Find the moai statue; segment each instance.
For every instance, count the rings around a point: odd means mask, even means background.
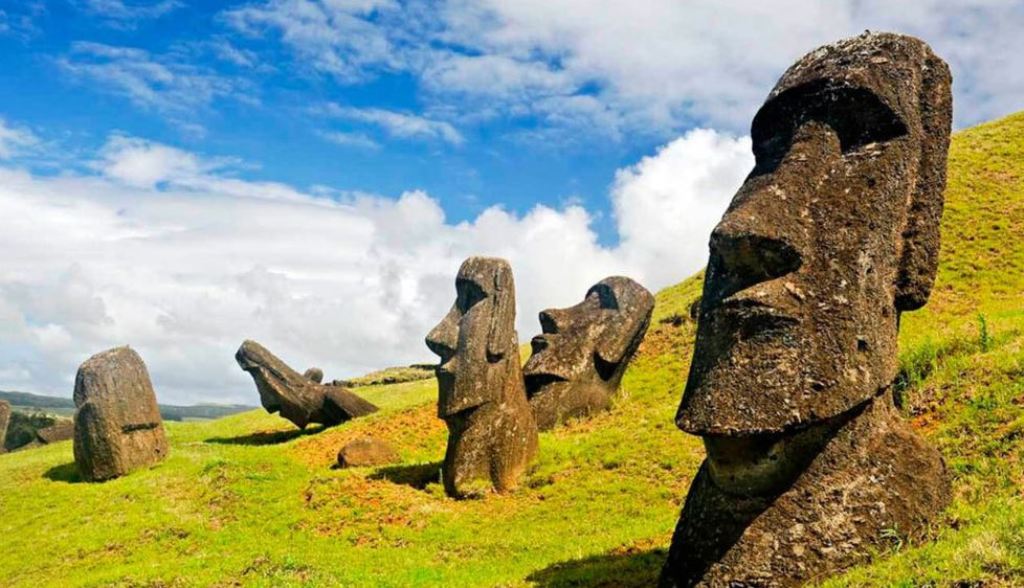
[[[0,455],[6,451],[5,446],[6,433],[8,428],[11,415],[11,405],[6,401],[0,399]]]
[[[604,279],[590,288],[582,302],[570,308],[543,310],[539,316],[543,334],[532,338],[532,355],[523,369],[528,397],[540,430],[547,430],[569,418],[588,415],[608,408],[629,362],[646,333],[654,305],[654,297],[648,290],[629,278],[616,276]]]
[[[319,423],[329,427],[359,417],[378,411],[376,406],[343,387],[322,385],[312,377],[312,368],[304,374],[299,374],[257,342],[246,339],[236,353],[236,360],[240,367],[251,375],[257,387],[262,405],[269,414],[277,413],[303,430],[309,423]]]
[[[167,457],[169,449],[155,395],[146,366],[140,356],[129,347],[119,347],[93,355],[79,367],[76,377],[73,397],[76,407],[73,431],[73,449],[75,461],[82,478],[89,481],[101,481],[125,475],[133,470],[160,462]]]
[[[916,538],[950,500],[950,480],[942,457],[898,417],[891,386],[897,372],[897,336],[900,313],[924,306],[935,278],[951,118],[950,72],[945,62],[920,40],[902,35],[868,33],[814,50],[786,71],[754,119],[751,132],[756,165],[712,234],[693,361],[676,422],[683,431],[702,437],[707,454],[686,499],[661,578],[661,586],[795,586],[856,564],[893,533]]]
[[[515,297],[513,277],[509,264],[502,259],[471,257],[461,265],[456,280],[457,299],[450,311],[426,338],[426,345],[441,358],[436,370],[439,389],[438,415],[447,423],[449,431],[448,445],[442,470],[445,489],[450,496],[462,497],[479,493],[491,486],[500,493],[514,489],[537,450],[538,436],[535,420],[526,397],[515,328]]]

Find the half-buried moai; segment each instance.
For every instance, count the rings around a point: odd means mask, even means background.
[[[427,346],[441,358],[436,370],[439,389],[438,414],[448,425],[449,437],[442,472],[446,492],[454,498],[477,494],[491,487],[500,492],[513,490],[537,451],[538,433],[533,414],[526,397],[515,328],[515,292],[511,268],[505,260],[472,256],[461,265],[456,280],[457,299],[450,311],[426,338]]]
[[[5,445],[6,433],[8,428],[11,415],[11,405],[6,401],[0,400],[0,453],[5,453]]]
[[[708,455],[690,488],[661,578],[661,586],[795,586],[856,564],[897,536],[915,539],[950,500],[950,480],[941,455],[908,427],[895,411],[892,384],[897,372],[897,336],[900,313],[922,307],[928,298],[936,272],[951,117],[950,69],[920,40],[900,35],[868,33],[814,50],[786,71],[753,120],[751,133],[756,164],[712,235],[693,362],[676,421],[681,430],[702,437]]]
[[[147,369],[140,356],[128,347],[119,347],[93,355],[79,367],[76,377],[73,397],[75,404],[73,452],[76,464],[83,479],[90,481],[102,481],[124,475],[136,469],[154,464],[166,458],[169,450],[156,398]]]
[[[323,378],[322,372],[317,368],[311,368],[304,374],[299,374],[257,342],[246,339],[236,353],[236,360],[240,367],[251,375],[259,393],[262,406],[270,413],[277,413],[303,430],[309,423],[319,423],[329,427],[378,411],[376,406],[343,387],[320,384],[316,377]]]
[[[569,308],[544,310],[539,315],[542,333],[531,340],[532,355],[523,369],[528,397],[540,430],[547,430],[569,418],[584,416],[608,409],[630,360],[646,333],[654,305],[654,296],[638,283],[626,277],[614,276],[602,280],[590,288],[582,302]]]

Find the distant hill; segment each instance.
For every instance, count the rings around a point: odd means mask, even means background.
[[[69,398],[55,397],[15,391],[0,391],[0,400],[6,400],[17,410],[24,412],[41,412],[65,416],[69,416],[74,413],[75,407],[73,400]],[[255,407],[243,405],[204,404],[189,406],[179,406],[159,404],[162,419],[172,421],[178,421],[202,419],[214,419],[250,410]]]

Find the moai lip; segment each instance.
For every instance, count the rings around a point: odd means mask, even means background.
[[[442,473],[446,493],[454,497],[470,496],[488,489],[504,492],[514,489],[537,451],[538,436],[536,423],[526,396],[518,350],[518,340],[515,329],[515,292],[511,268],[505,260],[472,256],[461,265],[456,278],[456,300],[449,312],[426,337],[426,345],[441,358],[436,370],[439,389],[438,414],[448,425],[449,437]]]
[[[252,376],[260,396],[262,406],[270,413],[278,413],[301,429],[312,423],[332,426],[378,411],[377,407],[344,387],[319,384],[317,376],[322,380],[322,372],[317,368],[311,368],[304,374],[299,374],[257,342],[246,339],[236,353],[236,360],[240,367]]]
[[[136,352],[128,347],[118,347],[94,355],[81,365],[77,373],[73,397],[76,407],[74,419],[74,456],[79,472],[86,481],[101,481],[122,476],[136,469],[160,462],[167,457],[169,449],[154,391],[144,362]]]
[[[713,232],[691,369],[676,420],[682,430],[702,437],[708,454],[687,498],[661,578],[661,586],[793,586],[855,564],[892,529],[915,538],[950,499],[950,480],[941,456],[899,419],[890,387],[897,370],[897,338],[900,313],[917,309],[927,301],[936,273],[951,118],[950,72],[946,64],[920,39],[889,33],[869,33],[814,50],[787,70],[753,120],[751,132],[756,165]]]
[[[654,305],[654,296],[638,283],[626,277],[614,276],[600,281],[589,289],[582,302],[569,308],[544,310],[539,315],[542,333],[531,340],[532,354],[523,369],[528,397],[540,430],[547,430],[570,418],[588,415],[607,409],[619,387],[625,369],[646,333]]]

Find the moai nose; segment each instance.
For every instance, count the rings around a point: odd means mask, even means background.
[[[543,333],[548,334],[555,334],[559,332],[560,328],[560,312],[554,309],[548,309],[539,313],[539,319]]]

